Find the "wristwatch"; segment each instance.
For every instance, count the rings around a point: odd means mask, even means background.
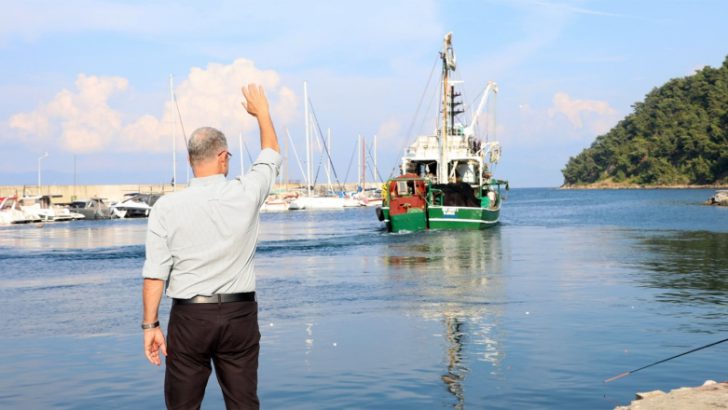
[[[152,329],[160,326],[160,322],[158,320],[152,323],[143,323],[141,324],[141,328],[144,330]]]

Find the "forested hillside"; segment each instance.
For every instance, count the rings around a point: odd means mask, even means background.
[[[605,182],[612,182],[617,184],[662,185],[689,185],[728,184],[728,57],[719,68],[706,67],[690,76],[671,80],[647,94],[644,101],[633,104],[633,113],[629,114],[607,133],[596,138],[593,144],[575,157],[571,157],[562,171],[565,185],[580,185]]]

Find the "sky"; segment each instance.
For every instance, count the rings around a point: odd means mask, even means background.
[[[371,149],[375,134],[377,167],[383,178],[395,173],[404,149],[419,135],[431,133],[435,126],[434,89],[438,71],[431,77],[445,33],[452,32],[457,65],[455,73],[469,120],[488,81],[495,81],[500,91],[479,117],[481,124],[491,120],[489,139],[501,141],[502,156],[493,173],[516,187],[555,187],[563,184],[562,170],[566,162],[625,117],[645,94],[672,78],[687,76],[705,66],[719,67],[728,55],[728,2],[720,0],[602,1],[494,0],[466,1],[238,1],[14,1],[0,0],[0,185],[36,185],[40,168],[43,184],[170,183],[173,172],[173,148],[176,144],[177,182],[186,183],[188,172],[183,134],[202,126],[212,126],[226,133],[232,154],[231,174],[240,173],[240,138],[253,158],[260,151],[257,125],[241,106],[241,85],[258,82],[265,87],[279,139],[284,143],[290,181],[303,179],[296,156],[305,161],[303,84],[306,80],[317,127],[326,135],[330,129],[335,178],[342,182],[357,180],[356,142],[360,134]],[[324,180],[318,145],[314,144],[313,170]],[[180,111],[170,101],[170,75]],[[245,168],[250,164],[248,153],[243,154]]]

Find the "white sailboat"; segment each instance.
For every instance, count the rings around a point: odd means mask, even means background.
[[[351,197],[358,201],[360,206],[365,206],[370,207],[381,206],[382,202],[381,188],[367,188],[366,168],[367,160],[367,155],[366,142],[364,138],[359,136],[358,146],[359,154],[359,168],[360,172],[359,179],[359,185],[362,189]],[[374,134],[373,141],[374,150],[373,155],[373,175],[378,184],[381,185],[381,178],[380,178],[377,166],[376,147],[377,138]]]
[[[311,131],[312,125],[309,110],[309,104],[307,82],[304,82],[304,105],[305,127],[306,153],[306,195],[300,197],[294,200],[290,203],[289,210],[324,210],[341,209],[351,206],[360,206],[359,202],[352,199],[336,195],[324,196],[319,196],[315,193],[312,179],[313,147],[311,147]],[[330,177],[330,155],[327,167],[327,175],[329,179],[329,186],[331,186]],[[330,147],[326,149],[330,152]],[[330,188],[329,192],[334,191]],[[321,143],[317,140],[320,145]]]

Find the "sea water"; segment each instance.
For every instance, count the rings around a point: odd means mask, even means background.
[[[706,190],[565,191],[554,189],[513,189],[502,207],[501,225],[485,231],[388,234],[371,208],[326,212],[292,212],[263,215],[256,263],[261,339],[259,394],[263,409],[430,409],[453,408],[525,409],[609,409],[632,400],[635,392],[700,385],[707,379],[728,380],[728,342],[641,371],[605,385],[604,379],[727,337],[728,326],[728,209],[701,205],[713,192]],[[0,227],[0,408],[34,409],[163,408],[163,368],[150,365],[143,356],[141,323],[141,271],[146,220],[115,220]],[[209,381],[203,408],[225,407],[214,374]],[[159,316],[165,328],[170,304],[164,299]]]

